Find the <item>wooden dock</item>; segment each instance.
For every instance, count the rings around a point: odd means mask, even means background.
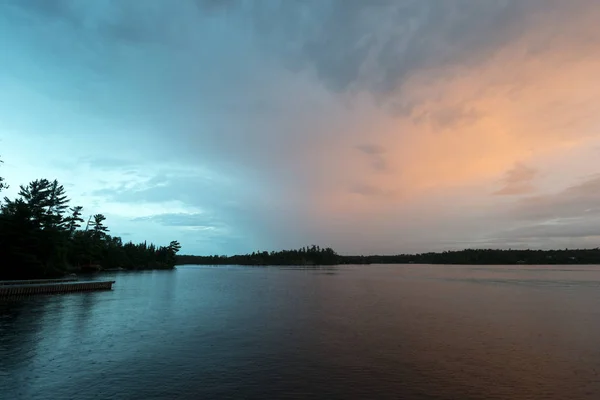
[[[0,281],[0,298],[41,294],[52,294],[89,291],[107,290],[111,290],[115,281],[79,281],[69,278],[64,279],[52,280],[9,281]]]
[[[69,282],[78,281],[78,277],[65,277],[67,278],[53,279],[45,279],[23,280],[16,280],[0,281],[0,286],[11,285],[39,284]]]

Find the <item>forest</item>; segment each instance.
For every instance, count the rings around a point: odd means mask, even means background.
[[[143,269],[173,269],[176,263],[176,255],[180,248],[179,242],[175,241],[166,246],[155,246],[154,244],[125,242],[119,237],[110,235],[105,215],[97,213],[84,219],[83,206],[70,206],[70,201],[63,186],[57,180],[37,179],[26,185],[21,185],[16,199],[5,198],[0,203],[0,256],[2,260],[0,267],[0,280],[46,278],[63,276],[72,273],[110,269],[138,270]],[[8,187],[4,179],[0,176],[0,191]]]
[[[245,255],[223,256],[216,255],[212,256],[179,255],[175,258],[178,265],[189,264],[212,265],[335,265],[340,263],[340,257],[332,248],[321,248],[318,246],[314,245],[296,250],[287,250],[275,252],[260,251]]]
[[[432,252],[417,254],[354,256],[340,256],[340,264],[404,264],[408,263],[421,264],[449,264],[472,265],[515,265],[519,264],[542,265],[587,264],[600,264],[600,248],[593,249],[536,250],[494,249],[467,249],[458,251]]]
[[[295,250],[291,250],[276,252],[255,252],[251,254],[230,256],[202,256],[178,255],[176,263],[180,265],[187,264],[214,265],[328,265],[351,264],[451,264],[474,265],[504,265],[523,264],[546,265],[581,264],[600,264],[600,249],[528,250],[467,249],[459,251],[433,252],[417,254],[383,255],[356,256],[340,255],[330,248],[321,249],[318,245]]]

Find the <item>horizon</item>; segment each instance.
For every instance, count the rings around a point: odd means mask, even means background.
[[[378,254],[372,253],[368,254],[338,253],[335,249],[331,249],[339,256],[344,257],[383,257],[406,256],[414,256],[435,253],[435,254],[450,253],[457,253],[469,251],[489,251],[512,252],[560,252],[583,251],[595,251],[600,250],[600,246],[595,247],[581,248],[565,248],[545,249],[523,248],[519,249],[511,248],[467,248],[452,250],[446,250],[437,252],[431,251],[408,253],[384,253]],[[256,253],[258,254],[264,252],[273,253],[286,252],[290,251],[292,252],[300,250],[305,247],[307,248],[310,246],[303,246],[298,248],[292,249],[266,250],[255,250],[249,253],[223,254],[194,254],[184,253],[178,254],[178,257],[204,257],[208,258],[213,257],[225,257],[230,258],[240,256],[247,256]]]
[[[0,174],[11,187],[1,194],[14,199],[20,186],[39,178],[56,179],[64,185],[73,206],[83,205],[85,216],[104,213],[111,234],[133,242],[149,241],[161,246],[178,239],[182,255],[247,254],[258,248],[296,249],[310,242],[333,248],[341,254],[397,255],[472,249],[535,250],[598,248],[600,241],[600,119],[595,115],[600,102],[600,84],[595,76],[600,68],[600,3],[593,0],[559,1],[447,2],[402,0],[371,2],[334,0],[244,2],[211,0],[123,2],[62,0],[40,2],[9,0],[0,3],[0,45],[5,56],[0,74]]]

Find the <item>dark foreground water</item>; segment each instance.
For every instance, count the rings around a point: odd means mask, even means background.
[[[175,271],[117,274],[114,291],[36,297],[0,304],[0,399],[271,399],[294,398],[349,399],[354,398],[389,399],[600,399],[600,267],[360,266],[318,270],[238,267],[189,267]]]

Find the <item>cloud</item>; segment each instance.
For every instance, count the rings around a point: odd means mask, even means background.
[[[440,130],[445,129],[454,130],[469,125],[473,124],[482,117],[477,111],[472,108],[468,108],[463,105],[451,105],[453,106],[432,111],[427,111],[420,115],[414,116],[414,121],[417,123],[424,123],[426,122],[436,129]]]
[[[591,238],[600,238],[600,229],[598,225],[600,218],[594,220],[578,219],[563,219],[548,223],[521,228],[509,232],[509,237],[532,238],[574,238],[574,239],[590,237]]]
[[[112,216],[112,231],[168,239],[182,234],[185,252],[238,252],[260,248],[296,247],[311,243],[332,245],[342,252],[392,252],[432,250],[483,242],[509,246],[520,240],[516,230],[557,218],[579,217],[581,206],[592,210],[593,195],[576,189],[561,191],[581,175],[597,173],[594,155],[585,150],[598,145],[597,116],[600,86],[595,77],[600,66],[600,6],[593,0],[469,1],[359,0],[177,1],[100,1],[90,4],[72,0],[12,1],[0,3],[0,44],[5,56],[1,72],[0,148],[6,163],[1,170],[12,185],[51,174],[67,185],[75,203]],[[545,245],[541,232],[533,243]]]
[[[365,155],[369,162],[372,168],[376,171],[385,171],[388,165],[384,156],[385,152],[384,148],[376,144],[363,144],[356,146],[357,150]]]
[[[385,149],[382,147],[376,144],[360,144],[362,145],[357,145],[356,148],[363,153],[370,156],[376,155],[380,155],[384,153],[385,153]]]
[[[522,195],[534,191],[534,187],[532,183],[537,174],[536,170],[522,164],[516,164],[514,167],[507,171],[502,181],[503,187],[494,193],[497,195]]]
[[[142,220],[147,221],[153,221],[166,226],[176,226],[200,228],[202,229],[211,230],[215,229],[215,218],[202,213],[176,213],[174,214],[159,214],[146,217],[135,218],[134,221]]]
[[[391,93],[414,72],[440,65],[462,64],[483,59],[525,31],[527,19],[541,2],[504,1],[500,2],[474,2],[458,1],[440,3],[431,1],[379,1],[369,2],[337,0],[329,2],[266,2],[252,11],[253,21],[258,30],[271,37],[270,43],[294,63],[312,67],[320,79],[332,90],[366,89],[381,93]]]
[[[357,184],[352,187],[350,191],[353,193],[359,194],[365,196],[393,196],[395,192],[390,192],[383,189],[372,186],[368,184]]]
[[[527,220],[549,220],[571,218],[590,218],[593,216],[600,216],[600,175],[595,175],[581,182],[568,187],[556,193],[533,196],[523,199],[518,203],[514,212],[520,219]]]

